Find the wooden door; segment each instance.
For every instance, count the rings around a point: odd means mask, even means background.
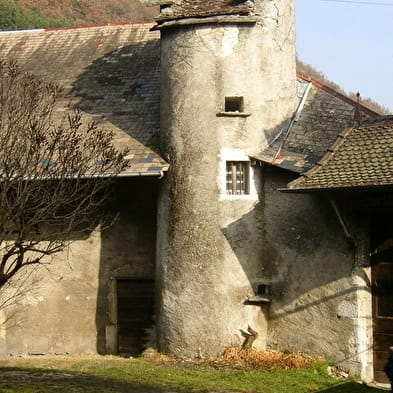
[[[148,280],[118,279],[117,282],[117,317],[118,339],[118,353],[122,356],[138,355],[144,350],[149,339],[149,330],[153,325],[154,303],[154,280]]]
[[[372,289],[373,323],[373,344],[374,378],[377,382],[388,383],[389,381],[384,371],[384,368],[388,359],[389,347],[393,346],[393,261],[386,262],[382,261],[375,263],[372,267]]]

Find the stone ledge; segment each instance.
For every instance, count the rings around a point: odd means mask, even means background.
[[[164,22],[155,26],[151,28],[151,31],[159,30],[163,30],[167,28],[182,26],[194,25],[207,24],[256,24],[261,19],[253,16],[238,16],[228,15],[226,16],[218,16],[199,18],[188,18],[175,20]]]
[[[272,301],[272,299],[264,296],[253,295],[251,296],[247,296],[246,300],[245,301],[246,304],[270,304]]]
[[[241,112],[219,112],[215,115],[218,117],[247,117],[251,116],[251,113]]]

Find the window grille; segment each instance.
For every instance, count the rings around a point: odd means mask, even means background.
[[[226,191],[228,195],[242,195],[249,194],[249,162],[235,161],[228,161],[226,164]]]

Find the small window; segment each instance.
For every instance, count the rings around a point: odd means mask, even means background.
[[[269,293],[269,289],[268,285],[264,284],[259,284],[257,288],[257,290],[256,294],[260,296],[268,295]]]
[[[225,112],[244,112],[243,97],[236,96],[234,97],[225,97]]]
[[[229,195],[244,195],[249,194],[249,162],[237,161],[226,161],[226,193]]]

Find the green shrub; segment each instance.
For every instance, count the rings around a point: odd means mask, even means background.
[[[56,19],[50,18],[42,14],[42,13],[39,9],[29,10],[20,8],[17,4],[15,0],[0,0],[0,30],[7,30],[29,29],[38,28],[65,27],[73,25],[73,21],[68,19]]]

